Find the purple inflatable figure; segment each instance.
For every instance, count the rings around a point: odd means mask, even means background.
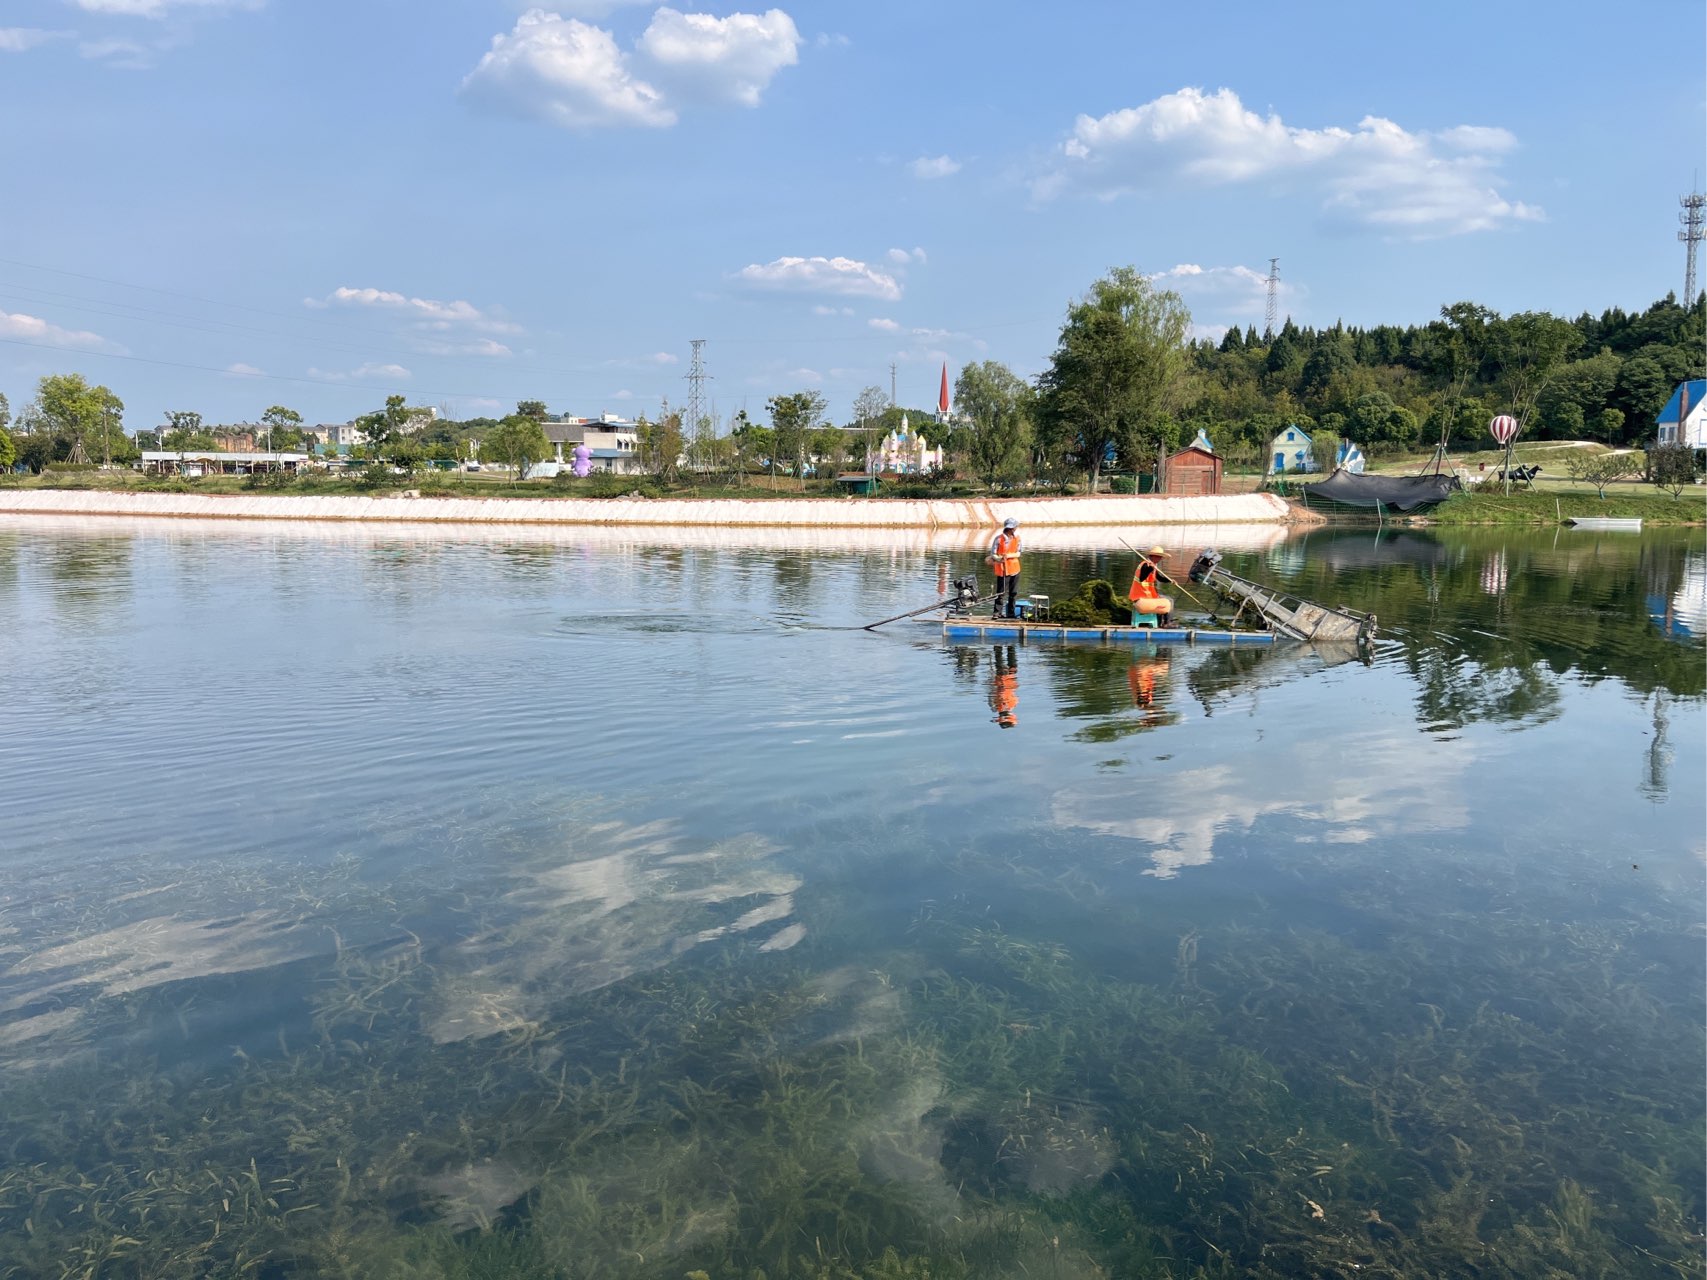
[[[572,473],[577,477],[586,477],[590,471],[590,449],[584,443],[576,445],[572,452]]]

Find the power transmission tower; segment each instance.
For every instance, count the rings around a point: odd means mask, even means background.
[[[1278,258],[1270,258],[1270,272],[1266,281],[1266,297],[1264,342],[1273,340],[1278,313],[1278,287],[1279,283]]]
[[[896,387],[896,376],[897,366],[895,362],[891,362],[890,366],[891,378],[891,397],[890,404],[892,408],[897,406]]]
[[[1697,246],[1707,235],[1707,197],[1700,193],[1694,193],[1680,198],[1683,211],[1678,216],[1683,228],[1677,234],[1678,239],[1686,244],[1686,276],[1683,304],[1686,309],[1693,307],[1696,296],[1696,274]]]
[[[689,371],[686,375],[688,386],[688,403],[684,434],[691,454],[696,448],[707,418],[707,405],[705,393],[705,384],[709,376],[705,371],[703,360],[704,339],[691,340],[692,354]]]

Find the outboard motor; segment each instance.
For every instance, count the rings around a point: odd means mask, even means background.
[[[1219,564],[1222,558],[1219,552],[1211,548],[1205,548],[1198,556],[1192,565],[1189,574],[1189,580],[1195,583],[1205,582],[1209,575]]]
[[[969,616],[978,599],[978,591],[976,574],[968,574],[954,580],[952,584],[954,594],[949,610],[954,616]]]

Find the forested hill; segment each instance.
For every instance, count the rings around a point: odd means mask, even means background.
[[[1439,319],[1423,326],[1303,329],[1289,321],[1267,342],[1253,328],[1229,330],[1220,343],[1198,342],[1193,349],[1189,384],[1179,405],[1181,438],[1203,425],[1230,459],[1259,454],[1276,431],[1290,422],[1331,437],[1349,437],[1378,452],[1437,442],[1445,422],[1454,447],[1487,441],[1487,422],[1498,412],[1526,416],[1525,439],[1594,439],[1619,446],[1653,438],[1655,418],[1679,381],[1703,376],[1707,298],[1686,311],[1671,294],[1638,314],[1617,309],[1567,320],[1539,311],[1505,317],[1470,302],[1444,307]]]

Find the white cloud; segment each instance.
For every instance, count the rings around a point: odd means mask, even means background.
[[[263,370],[249,364],[238,362],[227,366],[224,372],[228,375],[242,377],[262,377],[266,376]]]
[[[902,326],[893,319],[880,317],[873,317],[868,320],[869,327],[886,332],[898,332]]]
[[[1149,274],[1149,279],[1188,298],[1223,305],[1261,308],[1266,300],[1267,274],[1242,265],[1207,267],[1183,262],[1165,271]],[[1277,294],[1284,298],[1295,298],[1300,291],[1283,280],[1278,287]]]
[[[102,62],[111,67],[136,70],[153,68],[160,54],[180,43],[175,37],[144,41],[122,38],[79,41],[78,54],[84,59]]]
[[[571,129],[616,125],[663,127],[674,124],[677,117],[656,88],[631,74],[627,58],[608,31],[534,8],[520,17],[511,33],[494,36],[491,48],[462,83],[461,93],[478,104]]]
[[[508,358],[515,354],[510,347],[491,338],[474,338],[467,341],[447,341],[436,339],[422,339],[416,344],[423,353],[442,356],[478,356],[498,358]]]
[[[610,398],[616,401],[627,401],[634,398],[634,393],[628,389],[621,389],[614,393]]]
[[[878,298],[897,302],[902,297],[902,288],[893,275],[876,269],[863,262],[843,257],[815,257],[782,257],[765,264],[750,264],[736,273],[735,279],[757,288]]]
[[[335,306],[369,307],[404,312],[415,320],[418,328],[441,332],[459,328],[496,333],[522,333],[519,325],[481,310],[465,300],[447,301],[409,296],[398,292],[365,287],[360,289],[341,285],[324,299],[305,299],[303,304],[316,308]]]
[[[922,248],[916,247],[912,251],[902,248],[892,248],[887,251],[887,257],[890,262],[899,266],[914,264],[923,264],[927,261],[925,252]]]
[[[814,43],[818,48],[837,47],[848,47],[852,42],[847,35],[839,33],[821,33],[814,38]]]
[[[645,358],[648,363],[659,365],[671,365],[679,363],[679,357],[675,354],[664,352],[656,352]]]
[[[939,179],[953,175],[962,168],[962,164],[946,154],[934,157],[920,156],[909,163],[908,168],[916,178],[923,180]]]
[[[125,349],[91,331],[68,330],[37,317],[21,313],[10,313],[0,310],[0,338],[40,345],[122,353]]]
[[[653,64],[657,78],[680,97],[733,102],[750,107],[758,105],[763,92],[780,70],[797,63],[801,38],[790,15],[777,8],[763,14],[735,13],[721,19],[705,13],[683,13],[661,6],[636,45],[637,51]]]
[[[847,317],[855,314],[854,309],[850,307],[839,307],[817,304],[812,309],[815,315],[828,317],[835,316]]]
[[[329,381],[348,381],[365,379],[406,380],[413,376],[409,369],[393,363],[382,364],[365,363],[355,369],[348,371],[329,371],[311,367],[307,372],[308,377]]]
[[[13,53],[24,52],[49,41],[71,35],[70,32],[33,28],[12,27],[0,27],[0,52]]]
[[[1491,186],[1495,161],[1517,144],[1508,130],[1463,125],[1440,132],[1409,132],[1391,121],[1368,115],[1354,128],[1303,129],[1286,126],[1278,115],[1248,111],[1233,91],[1186,88],[1140,105],[1097,117],[1079,116],[1053,170],[1033,181],[1033,196],[1041,201],[1072,190],[1109,198],[1167,187],[1185,188],[1251,184],[1316,191],[1330,216],[1412,237],[1466,233],[1542,217],[1540,209],[1504,198]]]

